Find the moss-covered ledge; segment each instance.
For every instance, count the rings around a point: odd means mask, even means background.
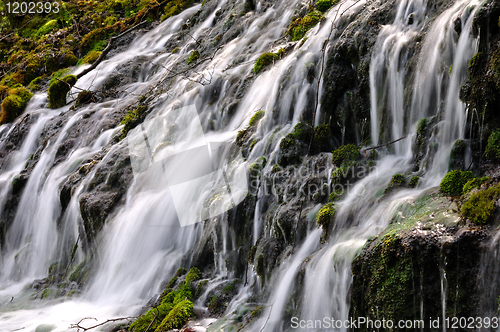
[[[462,221],[458,207],[454,200],[439,193],[439,189],[435,188],[425,192],[417,198],[404,204],[399,207],[386,230],[368,242],[354,261],[352,267],[353,277],[350,316],[354,318],[365,317],[372,319],[390,319],[394,321],[423,319],[426,323],[432,318],[442,317],[442,286],[445,294],[447,316],[465,317],[476,316],[479,298],[476,286],[482,246],[488,238],[488,229],[484,227],[468,226]],[[358,331],[369,331],[362,328]],[[432,330],[426,326],[426,331]]]

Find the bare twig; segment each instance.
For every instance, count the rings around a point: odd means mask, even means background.
[[[387,143],[381,144],[377,146],[363,149],[361,152],[365,152],[371,150],[372,150],[386,146],[393,144],[406,138],[408,136],[406,135],[402,137],[393,141]]]
[[[153,312],[154,317],[153,318],[153,319],[145,331],[146,332],[148,332],[154,323],[157,318],[157,315]],[[157,307],[155,308],[157,311],[157,312],[159,316],[159,311]]]
[[[83,321],[88,320],[93,320],[97,321],[97,319],[92,317],[85,317],[87,318],[82,318],[79,322],[75,324],[71,324],[69,328],[72,329],[77,329],[77,331],[82,331],[84,332],[104,325],[108,323],[113,322],[125,320],[129,320],[129,321],[134,319],[138,317],[126,317],[111,319],[109,319],[103,322],[93,326],[89,327],[84,327],[80,325]]]
[[[268,316],[263,326],[259,332],[262,332],[265,328],[270,318],[271,312],[272,312],[272,308],[274,304],[274,303],[270,305],[270,308]]]

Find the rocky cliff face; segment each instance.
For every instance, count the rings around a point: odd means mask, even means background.
[[[497,298],[497,278],[493,276],[497,267],[492,262],[497,245],[495,225],[499,216],[497,196],[487,193],[494,191],[498,182],[496,159],[496,115],[492,110],[498,98],[495,76],[498,70],[495,66],[498,34],[498,2],[488,2],[477,12],[474,22],[474,31],[481,34],[479,52],[470,60],[467,78],[460,90],[460,95],[473,115],[464,141],[456,142],[450,156],[450,169],[462,170],[473,169],[478,176],[487,176],[463,188],[464,182],[457,184],[458,192],[446,192],[446,177],[441,184],[441,190],[436,189],[422,193],[420,197],[404,203],[390,221],[389,227],[376,237],[370,240],[353,262],[353,281],[350,312],[353,317],[369,317],[374,320],[383,317],[394,320],[423,320],[427,324],[432,319],[440,319],[442,326],[445,317],[473,317],[487,314],[494,315],[498,311]],[[419,140],[429,140],[428,123],[422,123],[422,131],[416,135],[416,146],[420,145]],[[474,152],[469,153],[469,161],[465,162],[466,146],[473,147]],[[461,326],[463,331],[478,330],[474,327],[467,328]]]

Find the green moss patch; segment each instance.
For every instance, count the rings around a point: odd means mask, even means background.
[[[94,50],[87,53],[87,55],[78,63],[81,64],[92,64],[97,60],[101,53],[102,52]]]
[[[496,163],[500,162],[500,131],[497,131],[492,133],[488,139],[487,147],[486,148],[485,152],[485,156],[490,160]]]
[[[168,284],[160,298],[161,302],[135,320],[130,326],[130,330],[136,332],[143,332],[147,331],[164,332],[174,329],[179,329],[194,315],[193,296],[193,282],[199,280],[201,274],[198,268],[194,267],[186,274],[186,269],[182,268],[178,270],[176,274]],[[170,289],[182,275],[186,275],[184,281],[174,290]]]
[[[488,177],[484,177],[482,178],[474,178],[469,180],[463,187],[463,192],[464,194],[468,193],[472,190],[478,188],[483,184],[487,182],[489,179]]]
[[[58,29],[58,24],[56,19],[54,19],[47,22],[42,26],[39,28],[35,34],[35,37],[40,37],[49,33],[57,29]]]
[[[463,194],[463,188],[466,183],[475,177],[475,176],[472,172],[468,171],[453,170],[453,171],[448,172],[441,182],[440,185],[440,190],[445,194],[453,196],[459,196]]]
[[[186,61],[188,65],[189,64],[190,64],[197,61],[199,59],[200,55],[198,51],[196,50],[195,50],[191,52]]]
[[[254,126],[264,117],[265,113],[264,111],[260,110],[253,115],[249,122],[249,126]]]
[[[277,53],[267,52],[263,54],[262,54],[257,60],[254,66],[254,73],[257,74],[263,70],[263,69],[271,64],[272,64],[279,59],[279,55]]]
[[[316,223],[324,229],[327,229],[333,220],[335,213],[335,207],[333,203],[328,203],[322,207],[319,211],[316,219]]]
[[[325,12],[337,3],[337,0],[318,0],[315,5],[317,9],[317,10],[324,13]]]
[[[386,189],[385,188],[385,193],[387,193],[396,188],[400,188],[405,186],[406,182],[406,180],[403,174],[396,174],[392,176],[390,181]]]
[[[318,23],[320,22],[323,17],[322,12],[315,10],[310,12],[302,18],[298,18],[291,23],[288,30],[288,34],[291,36],[293,41],[297,41],[304,37],[308,30],[312,28]]]
[[[134,128],[140,123],[144,120],[145,114],[147,107],[145,106],[139,106],[135,109],[127,112],[124,118],[121,122],[121,124],[125,126],[122,130],[122,134],[119,139],[121,139],[125,138],[128,132],[129,131]]]
[[[73,75],[69,75],[59,80],[59,79],[54,80],[49,86],[48,92],[49,108],[56,109],[62,107],[66,104],[66,97],[67,93],[71,90],[71,87],[75,84],[77,80],[76,76]]]
[[[419,176],[413,176],[410,180],[408,185],[409,185],[410,188],[416,188],[420,180]]]
[[[332,163],[338,167],[349,164],[350,162],[359,160],[361,157],[360,151],[360,147],[354,144],[349,144],[341,146],[332,153]]]
[[[10,89],[8,92],[8,97],[4,98],[0,106],[0,124],[8,123],[11,122],[20,115],[21,115],[32,96],[33,95],[30,91],[23,87],[17,87],[19,88]]]
[[[495,205],[496,201],[500,198],[500,185],[494,186],[474,194],[463,204],[462,208],[462,212],[463,216],[470,220],[474,223],[480,225],[486,224],[491,222],[493,218],[493,214],[496,208]]]

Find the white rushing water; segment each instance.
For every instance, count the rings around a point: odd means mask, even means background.
[[[116,100],[81,106],[48,142],[26,185],[0,257],[0,331],[33,331],[42,324],[50,325],[54,331],[67,331],[70,325],[85,317],[94,317],[100,320],[133,315],[161,290],[163,283],[191,254],[201,235],[202,223],[181,227],[166,179],[167,173],[157,168],[137,174],[127,191],[124,204],[110,216],[98,238],[95,250],[96,273],[81,296],[67,299],[32,300],[29,287],[33,280],[46,277],[50,265],[61,259],[61,252],[78,243],[82,224],[77,197],[98,174],[93,168],[73,192],[67,208],[63,212],[59,198],[59,187],[68,176],[77,170],[81,162],[102,151],[105,155],[100,163],[107,163],[119,149],[127,149],[127,139],[115,144],[108,150],[102,150],[120,129],[106,129],[107,110],[124,108],[155,86],[191,51],[195,42],[192,38],[183,44],[178,53],[165,52],[165,46],[186,20],[202,7],[197,5],[169,19],[133,41],[127,50],[102,62],[95,70],[79,80],[77,86],[83,89],[102,87],[106,79],[122,65],[136,61],[141,65],[138,80],[119,88],[124,91]],[[399,205],[438,183],[447,170],[449,152],[454,141],[463,137],[466,118],[465,108],[458,98],[460,86],[465,78],[468,62],[478,47],[471,35],[472,18],[478,4],[475,0],[460,0],[435,19],[422,41],[413,83],[408,81],[406,64],[410,60],[408,48],[414,38],[420,34],[429,17],[426,2],[400,0],[393,23],[382,27],[373,51],[370,73],[372,135],[374,144],[409,136],[396,144],[394,154],[384,154],[378,162],[375,171],[355,185],[337,207],[334,229],[324,244],[320,243],[320,229],[310,230],[305,240],[273,274],[267,306],[261,318],[246,327],[247,331],[282,331],[291,328],[285,311],[291,297],[298,293],[303,305],[298,311],[302,319],[347,318],[349,313],[349,289],[351,282],[351,262],[368,238],[383,230]],[[310,62],[317,64],[324,41],[329,36],[332,21],[343,19],[336,13],[346,11],[345,16],[357,14],[365,5],[365,1],[342,1],[326,14],[326,21],[311,30],[303,46],[296,44],[288,54],[256,78],[247,89],[234,114],[220,111],[227,99],[234,96],[260,54],[284,46],[276,42],[285,33],[299,0],[278,2],[263,11],[258,4],[255,17],[244,19],[242,34],[226,44],[189,79],[177,77],[172,87],[151,103],[148,120],[169,118],[181,106],[195,105],[207,139],[215,141],[231,141],[257,110],[267,111],[255,130],[260,139],[246,160],[238,159],[228,167],[228,172],[243,168],[263,155],[276,161],[280,141],[301,119],[312,102],[310,90],[316,89],[317,82],[309,83],[305,69]],[[439,115],[438,151],[419,189],[401,191],[379,203],[380,193],[393,174],[411,171],[411,142],[418,119]],[[35,117],[19,151],[9,157],[9,162],[0,171],[0,205],[4,205],[12,188],[11,183],[37,148],[44,126],[53,118],[69,111],[70,105],[57,110],[46,109],[46,96],[41,94],[34,97],[26,111]],[[80,144],[72,150],[67,159],[54,165],[58,147],[77,126],[83,117],[96,112],[100,117],[94,133],[82,133]],[[216,265],[220,279],[230,274],[225,264],[230,251],[235,249],[227,222],[221,218],[223,232]],[[264,232],[264,204],[258,194],[251,243],[255,244]],[[171,153],[178,152],[197,137],[196,128],[172,130],[177,143]],[[203,38],[213,25],[216,10],[226,5],[226,0],[220,0],[214,10],[192,33],[193,38]],[[217,82],[223,82],[218,99],[207,104],[202,98]],[[170,138],[152,137],[153,150],[160,147]],[[462,32],[459,37],[452,27],[456,17],[461,17]],[[304,284],[300,289],[297,284],[297,274],[305,266]],[[247,286],[237,301],[246,302],[252,289]],[[78,262],[85,260],[85,254],[80,247],[75,255]],[[192,81],[211,77],[211,84],[201,85]],[[6,126],[0,128],[1,139],[8,135]],[[207,197],[213,188],[207,188],[199,197]],[[208,122],[213,123],[213,132],[207,132]],[[385,128],[381,125],[381,118],[388,119]],[[414,92],[405,95],[409,85]],[[251,275],[251,282],[259,277]]]

